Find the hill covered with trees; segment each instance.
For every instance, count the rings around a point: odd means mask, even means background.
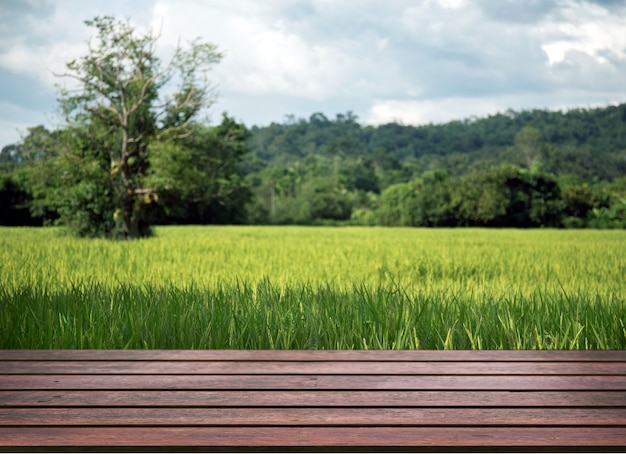
[[[536,160],[541,162],[545,170],[558,176],[568,174],[606,181],[622,176],[626,170],[626,104],[596,109],[579,109],[562,112],[539,110],[517,112],[509,111],[484,118],[475,118],[434,125],[410,126],[394,123],[377,126],[361,126],[350,112],[337,115],[335,119],[330,119],[319,113],[314,114],[307,120],[288,117],[284,123],[252,128],[251,153],[246,160],[271,167],[293,164],[310,155],[350,157],[359,156],[371,158],[378,166],[401,166],[419,174],[425,170],[443,169],[451,175],[461,175],[469,170],[497,164],[508,163],[525,166]]]
[[[539,110],[501,113],[484,118],[474,118],[435,125],[411,126],[394,123],[378,126],[362,126],[351,112],[330,119],[317,112],[308,119],[286,118],[285,123],[251,128],[250,152],[244,159],[241,167],[256,197],[249,218],[255,222],[302,223],[348,220],[358,223],[394,225],[581,226],[620,225],[604,219],[618,214],[623,208],[626,168],[626,104],[602,108],[570,110],[566,112]]]
[[[414,126],[392,123],[378,126],[362,125],[352,113],[338,114],[333,120],[317,112],[305,120],[287,116],[284,122],[248,129],[246,153],[240,147],[235,159],[219,158],[230,162],[230,180],[238,173],[237,192],[225,192],[221,197],[203,197],[200,193],[214,175],[193,175],[197,181],[207,180],[198,189],[186,188],[188,197],[154,211],[159,223],[365,224],[416,226],[626,227],[626,104],[601,108],[560,111],[538,110],[500,113],[483,118],[472,118],[441,124]],[[36,196],[36,188],[26,176],[58,131],[50,132],[33,127],[23,142],[5,147],[1,152],[0,203],[2,207],[0,222],[6,224],[38,223],[55,217],[54,209]],[[204,154],[209,162],[216,153],[215,143],[198,138],[193,140],[197,160]]]

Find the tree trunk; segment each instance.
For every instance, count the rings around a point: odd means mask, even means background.
[[[123,214],[124,230],[124,239],[136,239],[140,237],[139,220],[135,208],[135,195],[127,192],[125,197],[124,197],[122,210]]]

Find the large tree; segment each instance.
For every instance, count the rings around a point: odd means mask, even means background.
[[[150,167],[151,152],[168,144],[173,153],[197,130],[193,122],[214,100],[214,92],[207,76],[211,68],[222,58],[215,45],[194,41],[186,47],[179,46],[166,63],[155,54],[158,35],[153,32],[141,33],[130,23],[105,16],[84,22],[95,30],[85,55],[67,64],[67,71],[59,76],[70,79],[69,88],[61,88],[59,102],[67,122],[63,144],[59,146],[50,168],[58,174],[56,197],[59,202],[61,220],[80,234],[136,238],[150,234],[151,214],[158,199],[159,188],[154,182],[163,181],[158,176],[161,171],[171,175],[171,169]],[[187,183],[184,179],[174,182],[182,187]]]

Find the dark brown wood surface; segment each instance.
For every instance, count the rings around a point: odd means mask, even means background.
[[[626,451],[626,351],[152,351],[0,351],[0,451],[81,450],[231,450],[392,450],[489,450]]]

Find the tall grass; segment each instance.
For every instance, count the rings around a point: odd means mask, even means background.
[[[0,348],[171,348],[418,349],[626,349],[626,232],[614,231],[423,230],[406,229],[255,227],[159,227],[156,238],[129,243],[63,238],[53,229],[0,229]]]

